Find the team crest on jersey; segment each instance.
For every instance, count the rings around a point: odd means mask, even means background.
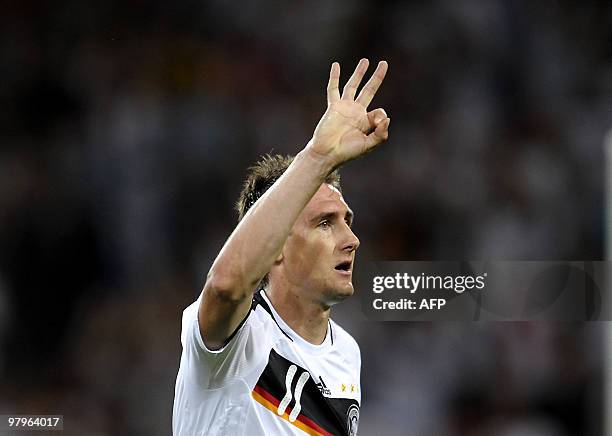
[[[357,433],[359,421],[359,407],[355,405],[350,405],[352,406],[348,409],[347,416],[347,427],[349,436],[355,436]]]

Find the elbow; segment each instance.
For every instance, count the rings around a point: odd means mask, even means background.
[[[211,269],[207,275],[206,282],[204,288],[204,292],[210,296],[227,303],[241,303],[245,298],[250,297],[246,292],[239,279],[229,274],[225,274]]]

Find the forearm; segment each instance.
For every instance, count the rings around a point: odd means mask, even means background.
[[[251,297],[258,282],[267,274],[280,253],[293,225],[304,208],[334,167],[327,159],[313,151],[309,145],[297,154],[290,166],[271,188],[252,206],[228,239],[215,261],[209,273],[208,280],[217,284],[216,288],[223,291],[226,297],[236,301]]]

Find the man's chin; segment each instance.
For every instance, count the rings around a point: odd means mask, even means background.
[[[353,282],[349,282],[330,290],[328,294],[328,300],[330,303],[330,305],[336,304],[343,301],[347,298],[353,295],[354,289],[352,283]]]

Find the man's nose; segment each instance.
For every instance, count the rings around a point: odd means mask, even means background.
[[[360,244],[359,240],[350,227],[346,226],[347,230],[346,240],[343,245],[343,250],[346,250],[350,252],[357,250]]]

